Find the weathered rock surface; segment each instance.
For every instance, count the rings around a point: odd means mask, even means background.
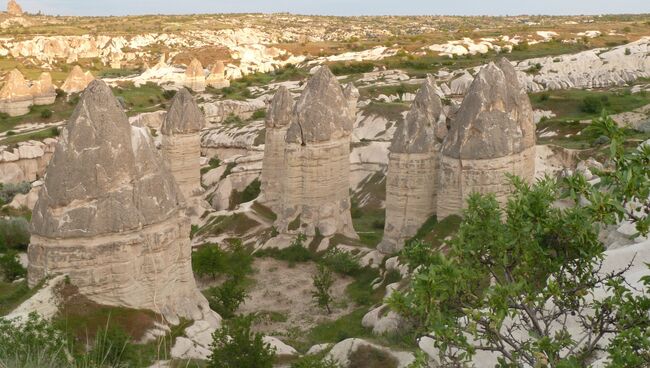
[[[213,66],[211,70],[209,75],[206,80],[207,85],[218,89],[230,86],[230,82],[225,77],[225,67],[222,61],[217,61]]]
[[[276,93],[268,110],[265,123],[266,128],[265,135],[265,146],[263,163],[261,177],[261,195],[260,202],[266,205],[276,212],[281,210],[282,202],[284,195],[282,183],[287,173],[287,168],[285,162],[286,134],[291,121],[294,102],[288,89],[282,86]]]
[[[52,82],[52,78],[49,72],[45,72],[40,75],[39,80],[35,81],[32,85],[30,91],[33,97],[33,101],[34,105],[49,105],[54,103],[56,98],[56,91],[55,87]]]
[[[518,82],[516,71],[507,60],[503,59],[496,63],[491,63],[481,69],[471,86],[469,91],[442,146],[440,168],[440,180],[438,188],[437,214],[439,218],[461,213],[467,199],[471,193],[494,193],[500,202],[504,203],[511,190],[506,174],[511,173],[529,181],[534,178],[535,162],[535,126],[533,120],[533,114],[529,98]]]
[[[152,310],[165,316],[170,323],[178,323],[179,318],[198,320],[213,316],[205,299],[197,289],[191,268],[191,252],[189,236],[189,221],[184,215],[183,199],[171,173],[155,149],[146,128],[130,127],[127,118],[108,86],[99,80],[89,85],[63,133],[51,162],[32,217],[32,236],[28,254],[29,258],[28,279],[30,285],[34,285],[49,275],[67,274],[82,294],[101,304]]]
[[[9,0],[7,6],[7,13],[12,16],[21,16],[23,15],[23,11],[21,6],[14,0]]]
[[[286,154],[287,173],[284,184],[283,209],[278,218],[278,227],[281,232],[288,231],[289,224],[299,218],[306,236],[314,236],[317,231],[324,236],[331,236],[337,233],[356,238],[357,236],[352,225],[350,210],[349,182],[350,164],[350,136],[354,121],[350,119],[350,96],[346,96],[336,77],[325,67],[321,67],[308,82],[294,108],[293,118],[286,135]]]
[[[249,119],[255,111],[266,108],[265,101],[258,99],[243,101],[233,100],[223,100],[202,104],[205,112],[206,119],[213,123],[220,123],[222,122],[231,115],[236,116],[244,120]]]
[[[205,118],[190,93],[184,88],[177,92],[166,115],[161,128],[162,138],[162,147],[163,155],[184,197],[188,199],[202,192],[199,160],[201,155],[200,136],[199,132],[205,124]]]
[[[20,142],[16,148],[0,147],[0,182],[17,184],[24,181],[31,182],[36,180],[44,175],[47,166],[57,144],[57,140],[52,138],[47,138],[43,142],[35,141]]]
[[[8,114],[11,116],[18,116],[27,114],[33,103],[33,98],[26,80],[21,72],[16,69],[14,69],[5,76],[5,82],[3,87],[0,91],[0,111]]]
[[[362,339],[354,338],[350,338],[337,343],[328,354],[327,357],[333,360],[343,368],[349,367],[351,363],[350,356],[361,347],[366,347],[378,350],[392,358],[397,362],[397,368],[404,368],[411,364],[415,359],[413,353],[400,351],[394,351],[382,346],[371,343]]]
[[[438,123],[444,123],[446,119],[435,82],[430,75],[419,91],[405,120],[396,130],[390,149],[386,188],[386,219],[383,239],[377,248],[383,253],[394,253],[402,248],[405,240],[413,236],[425,221],[435,213],[437,202],[436,194],[437,190],[437,169],[438,156],[435,130]]]
[[[63,91],[69,94],[74,93],[78,93],[86,89],[86,88],[95,78],[88,70],[85,74],[79,65],[75,65],[61,87]]]
[[[203,67],[201,63],[198,59],[193,59],[188,66],[185,73],[185,86],[190,89],[196,92],[201,92],[205,91],[206,85],[206,79]]]

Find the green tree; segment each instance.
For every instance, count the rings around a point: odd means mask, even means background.
[[[500,367],[580,367],[586,365],[595,351],[605,348],[609,351],[611,367],[643,367],[650,364],[650,298],[650,288],[640,295],[631,292],[623,276],[630,266],[607,273],[600,272],[605,248],[598,238],[601,226],[626,219],[634,223],[640,233],[647,234],[650,208],[650,144],[627,151],[624,145],[625,136],[612,120],[604,116],[595,120],[590,129],[611,139],[610,152],[611,168],[598,173],[602,179],[600,185],[592,186],[579,174],[560,181],[548,177],[530,186],[517,178],[511,179],[515,190],[503,209],[492,195],[471,195],[458,233],[449,242],[449,254],[426,253],[417,245],[406,253],[415,271],[409,288],[404,292],[395,292],[389,301],[391,306],[414,323],[420,335],[431,336],[443,364],[462,366],[481,350],[497,354]],[[573,205],[561,209],[556,203],[560,198],[573,199]]]
[[[214,332],[211,346],[212,352],[207,367],[210,368],[272,368],[275,355],[275,349],[269,344],[264,342],[262,334],[252,332],[251,327],[254,316],[240,316],[226,322],[222,328]]]
[[[322,264],[318,264],[317,268],[317,272],[313,277],[313,284],[315,289],[312,293],[312,297],[318,306],[326,310],[329,315],[331,312],[330,305],[333,300],[331,293],[331,288],[334,282],[332,271],[329,268]]]
[[[239,307],[240,304],[249,296],[244,285],[236,279],[232,278],[228,278],[222,285],[210,288],[204,293],[208,301],[211,309],[219,313],[221,317],[228,319],[234,317],[235,313]]]
[[[224,272],[226,268],[226,256],[222,250],[216,245],[212,245],[208,244],[203,246],[192,254],[192,267],[195,273],[200,277],[209,276],[215,279],[219,274]]]

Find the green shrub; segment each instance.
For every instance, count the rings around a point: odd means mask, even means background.
[[[252,119],[255,120],[264,119],[266,116],[266,109],[257,109],[252,115]]]
[[[10,203],[17,194],[27,194],[31,189],[31,184],[28,182],[20,182],[22,183],[14,184],[10,183],[6,184],[0,184],[0,200],[5,203]]]
[[[345,251],[341,250],[337,248],[332,248],[326,252],[322,259],[323,263],[334,271],[341,274],[352,276],[359,274],[361,267],[358,262],[353,255]]]
[[[209,302],[210,308],[219,314],[222,318],[229,319],[234,317],[239,305],[247,298],[248,293],[240,281],[233,278],[229,278],[222,285],[210,288],[204,293]]]
[[[209,159],[208,164],[211,169],[212,168],[216,168],[220,166],[221,164],[221,162],[217,155]]]
[[[372,62],[348,62],[346,63],[339,63],[331,65],[330,68],[331,72],[336,76],[372,72],[375,66]]]
[[[594,114],[598,114],[602,112],[609,104],[609,100],[607,96],[588,96],[583,99],[581,106],[581,110],[586,113]]]
[[[166,90],[164,91],[163,91],[162,95],[166,100],[170,100],[175,97],[176,93],[176,91],[174,90]]]
[[[302,357],[296,361],[291,364],[291,368],[341,368],[334,360],[324,358],[318,355],[307,355]]]
[[[10,130],[5,133],[5,134],[7,137],[16,135],[17,133],[14,131]]]
[[[331,270],[322,264],[318,264],[317,273],[313,277],[313,284],[316,291],[312,291],[312,297],[318,306],[326,310],[329,315],[331,312],[330,305],[333,300],[331,293],[331,288],[334,282],[333,276]]]
[[[20,263],[17,259],[17,255],[14,251],[10,251],[0,256],[0,271],[4,277],[5,281],[12,282],[18,279],[26,277],[27,271]]]
[[[30,241],[29,224],[25,218],[19,217],[4,219],[0,219],[0,250],[5,249],[25,250],[29,244]]]
[[[398,368],[398,362],[396,359],[385,352],[368,345],[362,345],[350,355],[350,361],[349,368]]]
[[[0,317],[0,366],[5,367],[69,367],[65,352],[66,342],[62,334],[46,321],[40,318],[36,313],[29,315],[27,319],[20,324]]]
[[[230,113],[223,121],[222,123],[228,125],[239,125],[243,124],[243,122],[241,118],[233,113]]]
[[[252,333],[251,328],[253,316],[245,316],[243,317],[238,317],[224,324],[224,326],[213,334],[213,342],[211,345],[212,353],[207,364],[207,368],[272,368],[275,355],[275,350],[271,345],[263,341],[263,335],[260,333]]]
[[[192,266],[194,273],[200,277],[210,276],[214,279],[220,274],[225,272],[226,268],[226,255],[217,245],[205,245],[192,253]]]
[[[303,234],[299,234],[296,239],[292,242],[290,246],[282,249],[273,248],[261,250],[254,254],[258,257],[269,257],[288,262],[290,267],[293,267],[297,263],[308,262],[316,259],[315,257],[310,251],[304,247],[304,242],[306,238]]]
[[[47,119],[51,118],[53,114],[52,110],[47,109],[43,109],[40,114],[41,118]]]

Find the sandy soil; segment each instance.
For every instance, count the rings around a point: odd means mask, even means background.
[[[269,335],[280,336],[293,329],[306,330],[318,324],[328,320],[334,320],[353,311],[353,303],[349,302],[345,294],[345,288],[354,280],[349,277],[342,277],[335,274],[335,283],[331,290],[334,301],[332,313],[328,315],[325,311],[314,304],[311,293],[314,289],[312,280],[317,268],[314,263],[299,263],[290,268],[289,263],[269,258],[255,259],[254,266],[255,272],[252,276],[255,282],[249,291],[249,298],[240,306],[239,313],[262,313],[266,315],[256,326],[257,330]]]

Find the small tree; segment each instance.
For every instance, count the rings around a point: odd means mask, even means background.
[[[223,251],[218,246],[209,244],[203,246],[192,254],[192,267],[195,273],[200,277],[209,276],[215,279],[219,274],[224,272],[227,266],[226,263],[226,257]]]
[[[212,352],[207,367],[210,368],[272,368],[275,355],[275,349],[269,344],[264,342],[262,334],[252,332],[251,327],[254,316],[241,316],[233,319],[224,324],[222,328],[214,332],[211,346]]]
[[[219,313],[222,317],[227,319],[232,318],[242,302],[248,297],[248,293],[242,283],[235,279],[229,278],[220,286],[210,288],[204,293],[208,301],[211,309]]]
[[[312,292],[312,296],[319,307],[324,308],[329,315],[331,311],[330,305],[334,299],[331,295],[331,288],[334,282],[332,271],[323,264],[318,264],[317,273],[313,277],[313,284],[316,290]]]

